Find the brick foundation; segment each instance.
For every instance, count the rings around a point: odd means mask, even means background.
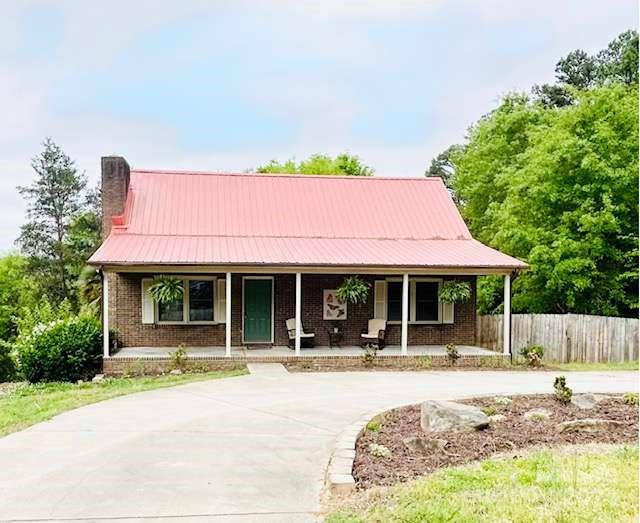
[[[295,369],[304,371],[323,370],[351,370],[356,367],[366,370],[408,370],[438,368],[452,368],[446,356],[392,356],[378,355],[372,367],[365,365],[362,356],[278,356],[246,357],[236,356],[228,358],[221,356],[207,356],[188,357],[182,370],[189,371],[200,371],[230,370],[244,367],[248,363],[282,363]],[[152,375],[166,373],[174,368],[173,363],[169,357],[155,356],[147,356],[142,358],[124,357],[107,358],[103,362],[103,373],[108,376],[143,375]],[[509,365],[509,356],[497,355],[495,356],[462,356],[458,359],[454,368],[501,368]]]

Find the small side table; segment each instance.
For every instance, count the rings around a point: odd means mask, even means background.
[[[343,339],[343,332],[341,328],[336,333],[333,328],[328,330],[329,342],[329,348],[333,350],[334,346],[340,347]]]

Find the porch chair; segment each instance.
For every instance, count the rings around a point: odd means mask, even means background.
[[[301,344],[301,348],[305,345],[308,347],[313,347],[315,340],[315,332],[311,330],[306,331],[302,325],[302,331],[300,335]],[[291,349],[295,349],[295,328],[296,322],[295,318],[291,318],[286,320],[286,325],[288,334],[289,346]]]
[[[361,333],[361,344],[363,348],[370,344],[376,344],[379,351],[385,347],[386,320],[373,318],[373,319],[368,320],[368,329],[363,329]]]

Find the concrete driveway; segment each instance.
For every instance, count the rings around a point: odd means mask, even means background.
[[[197,383],[125,396],[64,413],[50,421],[0,439],[0,520],[83,521],[99,520],[202,521],[313,521],[332,444],[342,428],[367,412],[430,398],[457,398],[477,395],[551,392],[554,372],[402,372],[279,374],[266,371],[259,374]],[[637,389],[637,372],[565,373],[569,385],[577,392],[623,392]]]

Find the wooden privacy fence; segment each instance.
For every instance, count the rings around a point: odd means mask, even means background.
[[[639,348],[639,319],[567,314],[512,314],[512,350],[515,355],[525,346],[540,345],[545,349],[544,359],[563,362],[618,362],[638,360]],[[495,350],[502,350],[503,315],[484,315],[478,316],[476,338],[477,345]]]

